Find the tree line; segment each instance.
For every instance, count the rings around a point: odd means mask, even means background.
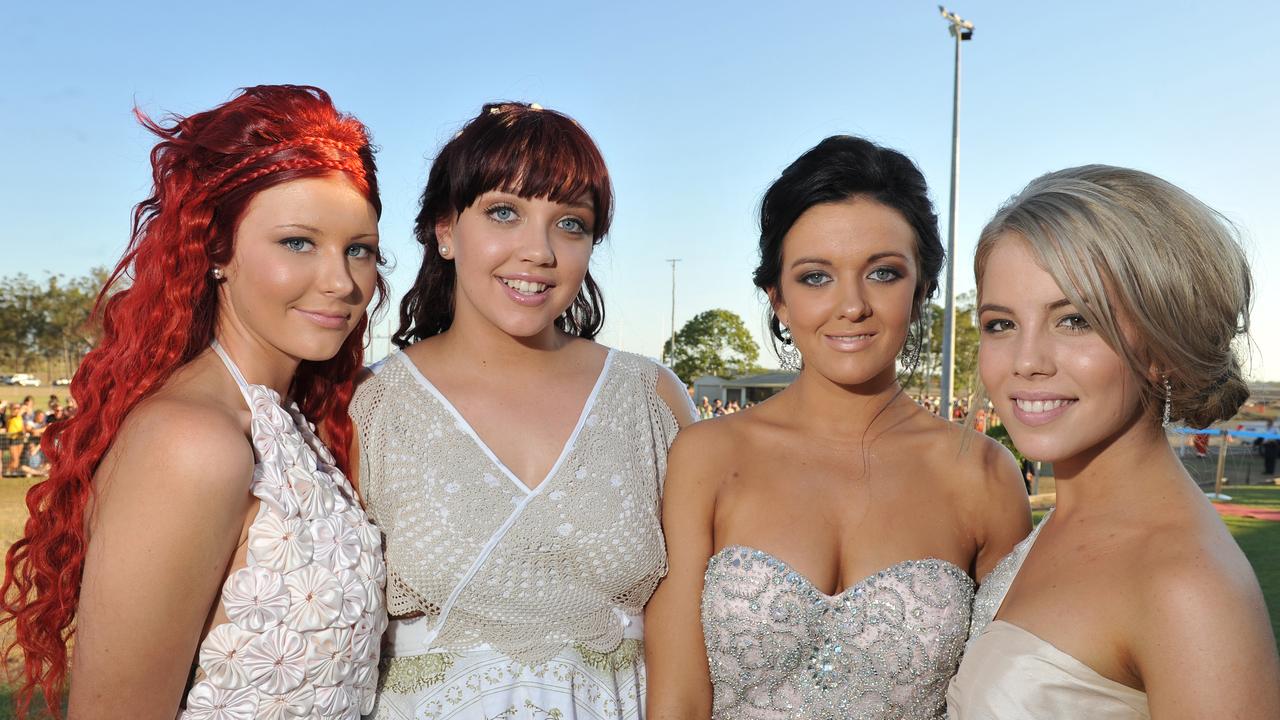
[[[50,381],[59,377],[70,377],[81,360],[98,339],[98,328],[91,322],[92,310],[99,291],[106,281],[108,273],[104,267],[91,269],[87,275],[71,277],[61,274],[54,274],[41,281],[24,274],[0,277],[0,368],[5,372],[23,372],[46,375]]]
[[[109,272],[99,266],[83,276],[71,277],[55,273],[41,282],[22,273],[0,278],[0,371],[45,374],[49,379],[71,376],[79,362],[98,339],[98,328],[91,321],[92,308]],[[695,315],[676,332],[674,354],[670,340],[664,343],[662,358],[687,385],[703,375],[731,378],[769,371],[760,363],[761,351],[741,317],[725,309],[711,309]],[[959,296],[956,301],[955,396],[966,397],[978,383],[976,363],[979,332],[976,320],[976,297],[972,291]],[[903,379],[908,391],[930,394],[936,390],[940,374],[943,307],[936,305],[927,306],[923,322],[925,336],[918,368]],[[771,350],[766,361],[773,364]]]

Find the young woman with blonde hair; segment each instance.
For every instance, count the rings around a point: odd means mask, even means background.
[[[979,361],[982,380],[1018,449],[1029,458],[1054,464],[1058,505],[977,591],[971,641],[948,695],[949,714],[958,720],[1028,718],[1272,718],[1280,716],[1280,666],[1265,606],[1254,572],[1212,506],[1180,463],[1166,438],[1164,426],[1176,421],[1200,428],[1232,417],[1249,394],[1233,346],[1247,335],[1251,293],[1250,269],[1226,222],[1203,203],[1168,182],[1135,170],[1093,164],[1047,174],[1035,180],[998,212],[981,234],[976,257],[981,343]]]

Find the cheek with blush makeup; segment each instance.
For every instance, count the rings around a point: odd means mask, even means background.
[[[1025,242],[1012,238],[999,240],[988,256],[980,287],[979,322],[981,329],[978,371],[1019,452],[1035,460],[1058,462],[1091,450],[1126,430],[1140,409],[1139,384],[1125,360],[1092,328],[1049,273],[1036,260]]]

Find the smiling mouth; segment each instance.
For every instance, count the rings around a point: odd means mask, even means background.
[[[1073,404],[1078,401],[1074,399],[1034,400],[1014,399],[1016,405],[1022,412],[1030,414],[1040,414],[1050,412]]]
[[[499,277],[498,279],[509,288],[523,295],[533,296],[541,294],[547,291],[551,286],[544,283],[532,282],[522,280],[505,278]]]
[[[300,313],[305,317],[309,318],[312,322],[329,329],[340,329],[345,328],[350,318],[350,315],[337,315],[295,308]]]

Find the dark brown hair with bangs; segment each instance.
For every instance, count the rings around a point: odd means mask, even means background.
[[[485,104],[481,112],[441,149],[432,166],[415,223],[415,237],[424,249],[423,261],[414,284],[401,301],[399,328],[391,340],[400,348],[446,331],[452,323],[456,274],[453,263],[440,257],[436,227],[439,220],[464,211],[486,192],[498,190],[526,198],[544,198],[554,202],[573,203],[589,197],[594,209],[593,243],[598,244],[607,233],[611,220],[613,193],[606,165],[594,141],[574,120],[558,112],[523,103],[505,102]],[[570,308],[556,321],[557,327],[570,334],[592,340],[601,329],[604,321],[603,297],[589,270]]]

